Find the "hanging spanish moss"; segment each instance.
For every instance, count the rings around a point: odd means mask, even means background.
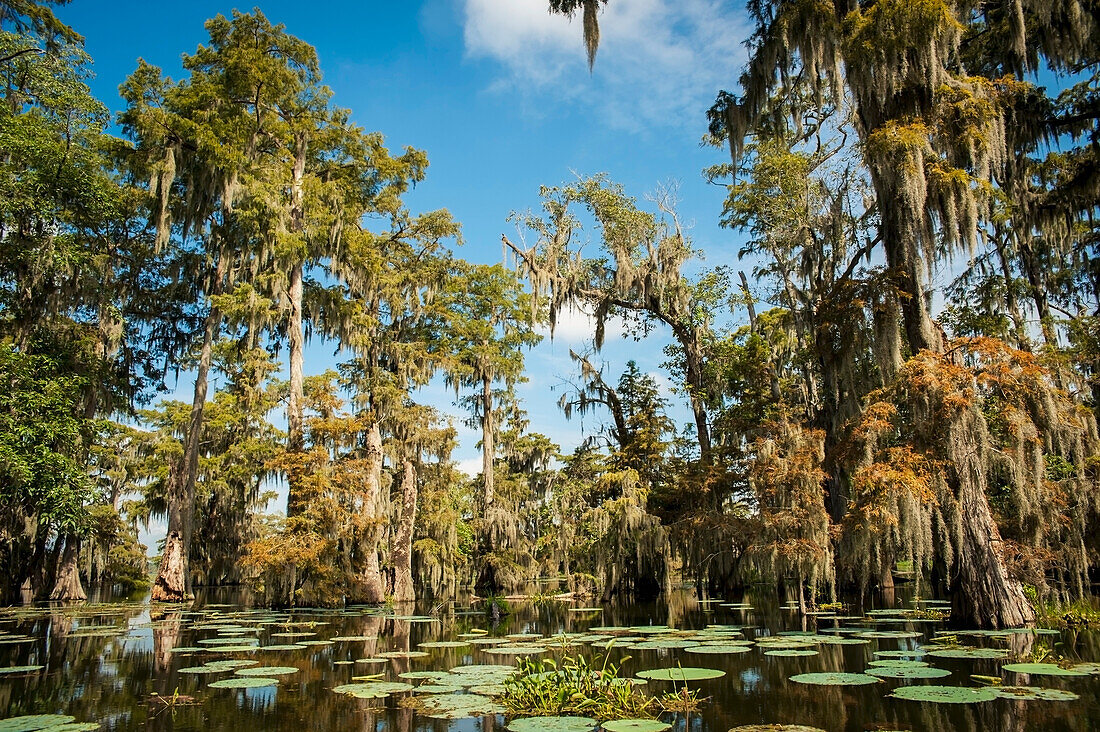
[[[822,486],[825,476],[822,466],[824,458],[824,434],[819,431],[802,429],[799,425],[782,421],[762,430],[765,434],[754,441],[750,480],[756,495],[759,526],[743,557],[762,575],[793,586],[801,609],[815,605],[818,591],[834,594],[833,553],[829,519],[824,505]]]

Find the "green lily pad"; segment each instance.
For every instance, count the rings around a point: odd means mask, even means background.
[[[428,642],[423,642],[418,644],[419,647],[424,648],[460,648],[470,645],[470,643],[463,641],[430,641]]]
[[[926,662],[914,660],[892,659],[887,659],[883,660],[877,660],[869,662],[869,667],[882,668],[921,668],[930,666]]]
[[[250,652],[258,650],[262,650],[257,646],[253,645],[227,645],[223,646],[217,646],[206,648],[201,650],[223,653]],[[270,648],[265,648],[263,650],[267,650]]]
[[[1086,662],[1088,663],[1079,663],[1071,667],[1073,670],[1094,675],[1100,674],[1100,663]]]
[[[18,666],[0,667],[0,675],[29,673],[43,669],[44,665],[25,665],[23,666]]]
[[[278,679],[271,678],[234,676],[233,677],[213,682],[208,685],[212,688],[228,688],[233,689],[266,687],[275,686],[279,683]]]
[[[881,650],[879,651],[874,651],[873,655],[877,658],[882,659],[917,659],[924,656],[926,652],[922,650]]]
[[[338,636],[330,638],[329,640],[335,642],[352,642],[376,640],[378,636],[367,636],[359,635],[357,636]]]
[[[930,651],[928,655],[937,658],[962,659],[1002,659],[1008,657],[1008,651],[1003,649],[983,648],[949,648]]]
[[[178,673],[185,674],[202,674],[225,673],[232,670],[204,664],[201,666],[188,667],[178,669]]]
[[[803,684],[835,686],[862,685],[882,682],[881,680],[873,676],[865,674],[834,672],[818,672],[795,675],[790,677],[790,681]]]
[[[396,682],[363,682],[341,685],[333,688],[333,692],[345,694],[362,699],[370,699],[383,698],[395,693],[401,693],[409,691],[414,688],[411,684]]]
[[[407,680],[429,680],[435,682],[452,677],[449,672],[439,671],[411,671],[400,673],[397,677]]]
[[[261,647],[259,650],[268,651],[287,651],[302,650],[309,647],[299,644],[276,644]]]
[[[33,732],[74,722],[76,718],[68,715],[52,714],[40,714],[38,715],[27,715],[0,720],[0,732]]]
[[[296,667],[270,667],[256,666],[258,667],[244,668],[235,671],[236,675],[248,677],[257,676],[282,676],[300,672],[300,669]]]
[[[413,651],[392,651],[379,653],[377,657],[389,659],[399,659],[422,658],[430,656],[429,652],[419,651]]]
[[[900,699],[915,701],[938,703],[972,703],[990,701],[998,697],[993,689],[988,687],[965,687],[930,685],[915,685],[896,688],[890,696]]]
[[[489,697],[473,694],[441,694],[423,698],[420,702],[420,709],[426,716],[439,719],[455,719],[493,715],[506,713],[506,709]]]
[[[652,680],[674,681],[678,682],[711,679],[725,676],[725,671],[707,668],[689,667],[676,668],[654,669],[637,672],[637,676]]]
[[[506,693],[506,688],[503,683],[497,683],[495,684],[481,684],[468,686],[468,689],[471,693],[483,696],[496,697],[502,696]]]
[[[547,647],[536,646],[502,645],[491,648],[484,649],[485,653],[493,655],[534,655],[544,653],[548,651]]]
[[[646,650],[671,649],[684,649],[700,645],[697,641],[682,639],[656,639],[635,643],[633,647],[637,649]]]
[[[1064,690],[1025,686],[998,686],[990,688],[1001,698],[1022,700],[1072,701],[1081,698],[1077,694]]]
[[[602,724],[602,729],[608,732],[663,732],[671,728],[672,725],[657,720],[647,719],[625,719],[621,720],[607,721]]]
[[[1003,670],[1024,674],[1055,676],[1085,676],[1089,673],[1069,668],[1063,668],[1055,664],[1045,663],[1015,663],[1003,665]]]
[[[476,664],[472,665],[460,666],[449,669],[452,674],[474,674],[497,673],[504,673],[513,674],[518,670],[513,666],[504,665],[498,664]]]
[[[833,637],[820,642],[824,645],[867,645],[871,643],[870,639],[858,637]]]
[[[513,732],[590,732],[597,724],[597,720],[588,717],[566,716],[549,716],[545,717],[531,717],[514,720],[505,728]]]
[[[457,694],[463,691],[465,687],[458,685],[454,685],[433,683],[429,683],[415,687],[413,691],[419,694]]]
[[[747,644],[709,645],[704,644],[689,647],[684,649],[687,653],[722,655],[728,655],[744,653],[749,651],[753,648]]]
[[[367,658],[355,659],[354,663],[375,665],[388,663],[390,659],[386,658],[374,657],[369,657]]]
[[[818,655],[818,651],[810,649],[778,649],[765,651],[764,655],[775,657],[805,657]]]
[[[908,639],[921,637],[921,633],[913,631],[868,631],[861,634],[857,637],[873,639]]]
[[[866,670],[867,674],[882,678],[909,679],[930,679],[943,678],[951,675],[951,671],[925,666],[919,667],[880,667],[870,668]]]

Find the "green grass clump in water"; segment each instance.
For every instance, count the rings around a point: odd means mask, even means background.
[[[639,691],[632,679],[619,676],[619,665],[612,664],[605,654],[601,662],[598,658],[592,664],[584,657],[565,657],[559,664],[550,659],[519,662],[519,675],[504,682],[505,692],[501,700],[507,708],[510,715],[533,716],[583,715],[601,720],[651,718],[661,711],[670,707],[681,694],[666,694],[669,704],[664,703],[665,699],[651,696]],[[625,656],[620,663],[630,658]]]

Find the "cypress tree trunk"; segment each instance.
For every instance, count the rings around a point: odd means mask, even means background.
[[[487,373],[482,376],[482,425],[483,437],[482,441],[483,463],[483,507],[486,512],[492,504],[495,497],[494,475],[495,439],[495,426],[493,422],[493,406],[491,380]]]
[[[192,597],[189,563],[189,554],[193,527],[195,492],[199,459],[200,443],[214,342],[221,323],[220,309],[212,307],[207,316],[194,390],[193,400],[183,455],[171,475],[168,490],[168,523],[165,547],[159,569],[153,585],[151,600],[163,602],[179,602]],[[224,250],[219,257],[212,294],[220,294],[225,271],[228,265],[228,257]]]
[[[298,258],[290,268],[288,286],[289,309],[287,327],[289,367],[289,388],[287,412],[288,427],[287,446],[289,452],[301,452],[304,448],[304,428],[303,405],[304,375],[303,285],[304,263]],[[300,132],[296,137],[295,159],[292,171],[290,217],[290,227],[292,234],[301,235],[304,227],[303,184],[308,146],[308,136]],[[291,516],[298,511],[299,487],[292,481],[288,487],[288,498],[287,515]]]
[[[989,447],[979,438],[989,432],[979,413],[969,409],[963,418],[954,422],[948,436],[957,482],[958,509],[960,513],[962,536],[957,551],[954,579],[952,585],[952,621],[981,628],[1007,628],[1023,626],[1035,622],[1035,612],[1023,593],[1020,583],[1010,578],[1000,554],[1001,538],[986,497],[986,467]]]
[[[380,603],[385,601],[385,589],[380,567],[378,550],[381,531],[379,509],[381,486],[382,454],[382,440],[377,422],[374,422],[368,434],[367,447],[367,456],[368,466],[363,499],[363,509],[368,515],[368,525],[363,542],[365,554],[365,563],[361,584],[362,588],[360,600],[367,603]]]
[[[79,601],[86,600],[87,596],[82,587],[79,572],[78,563],[80,548],[80,539],[74,535],[68,535],[65,540],[65,546],[54,586],[50,594],[50,599],[57,601]]]
[[[413,584],[411,558],[413,531],[415,522],[417,498],[416,471],[411,460],[405,460],[402,487],[402,506],[400,520],[395,537],[393,553],[394,577],[393,600],[400,602],[415,601],[415,590]]]

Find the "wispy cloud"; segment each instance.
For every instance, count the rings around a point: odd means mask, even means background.
[[[594,73],[590,77],[586,65],[579,14],[572,19],[548,15],[546,0],[464,0],[464,37],[468,56],[498,60],[505,70],[495,87],[535,97],[552,96],[554,105],[575,104],[597,109],[605,123],[627,130],[679,128],[701,133],[703,111],[712,103],[719,88],[732,88],[745,58],[742,43],[749,29],[739,4],[713,0],[612,0],[600,13],[600,46]]]

